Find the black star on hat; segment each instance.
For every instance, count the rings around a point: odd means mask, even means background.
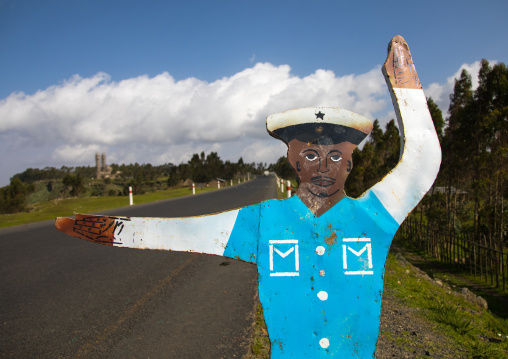
[[[319,112],[315,114],[317,119],[320,118],[318,119],[324,120],[324,116],[325,114],[320,111]]]

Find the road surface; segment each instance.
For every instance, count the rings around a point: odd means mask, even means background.
[[[0,229],[0,358],[240,358],[248,349],[248,336],[254,309],[258,274],[254,265],[217,256],[177,252],[141,250],[103,246],[70,237],[57,231],[52,221]],[[199,195],[112,210],[105,213],[126,216],[187,216],[217,212],[249,205],[276,196],[275,178],[259,177],[251,181],[234,187]]]

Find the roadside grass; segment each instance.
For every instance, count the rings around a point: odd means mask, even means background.
[[[469,301],[460,293],[453,290],[446,285],[441,286],[434,281],[430,281],[420,276],[409,264],[405,265],[397,260],[391,252],[387,261],[385,276],[385,286],[392,289],[393,293],[408,306],[419,309],[421,315],[435,324],[436,328],[453,339],[458,346],[467,350],[469,358],[486,358],[495,359],[508,358],[508,321],[495,315],[490,311],[484,309]]]
[[[405,252],[409,252],[415,254],[421,258],[417,263],[411,260],[417,267],[424,271],[432,278],[445,283],[452,288],[467,288],[476,294],[484,298],[488,303],[490,311],[502,318],[508,319],[508,285],[506,290],[502,290],[502,284],[497,288],[492,284],[478,276],[474,276],[467,267],[461,267],[454,264],[449,264],[441,262],[408,242],[398,240],[395,244]]]
[[[245,355],[242,359],[270,359],[270,343],[267,331],[267,328],[264,320],[262,307],[258,299],[256,307],[255,320],[254,324],[253,335],[251,343],[251,349],[249,353]]]
[[[50,201],[35,203],[29,206],[29,211],[10,214],[0,214],[0,228],[30,223],[62,217],[72,216],[76,213],[91,213],[128,206],[129,202],[128,196],[103,196],[99,197],[55,199]],[[174,188],[166,190],[148,193],[134,196],[134,204],[140,204],[162,200],[186,196],[192,194],[192,190],[188,188]],[[217,189],[214,187],[206,187],[202,188],[196,188],[196,194],[211,191]]]

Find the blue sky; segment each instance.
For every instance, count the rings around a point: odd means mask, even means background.
[[[6,185],[12,175],[29,167],[93,165],[95,152],[106,152],[110,163],[134,162],[155,164],[186,161],[192,153],[215,151],[224,159],[237,160],[241,155],[247,162],[273,162],[285,152],[284,147],[265,133],[264,118],[271,113],[304,106],[340,106],[386,123],[394,114],[379,68],[385,60],[387,43],[396,34],[402,35],[408,41],[423,88],[446,111],[454,76],[463,68],[474,71],[482,58],[506,63],[508,58],[506,41],[508,5],[507,1],[407,1],[232,1],[1,1],[0,7],[0,186]]]

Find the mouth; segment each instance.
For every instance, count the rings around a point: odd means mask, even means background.
[[[312,177],[310,182],[315,185],[318,186],[323,187],[327,187],[332,185],[335,184],[336,180],[333,178],[325,176],[319,176],[315,177]]]

